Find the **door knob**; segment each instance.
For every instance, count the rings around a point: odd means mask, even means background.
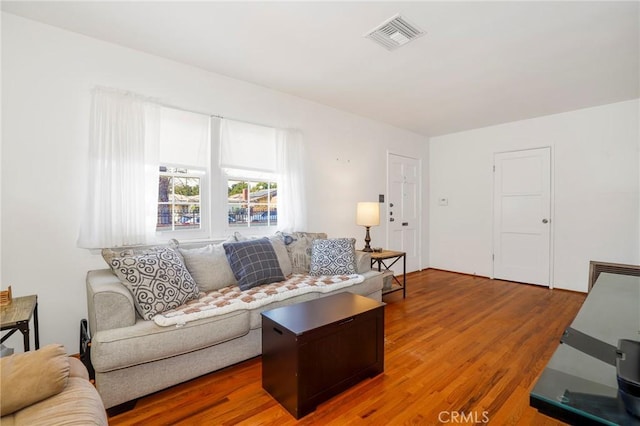
[[[546,219],[542,219],[542,223],[545,224],[546,224],[550,221],[549,220],[545,218]]]
[[[389,220],[390,222],[394,222],[395,220],[392,216]]]

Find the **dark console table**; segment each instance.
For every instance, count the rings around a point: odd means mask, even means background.
[[[298,419],[315,410],[316,406],[364,379],[382,373],[384,369],[384,304],[369,298],[346,292],[262,312],[262,385],[279,403]]]
[[[530,394],[530,405],[538,409],[542,413],[569,423],[579,425],[599,424],[614,425],[640,425],[640,419],[633,416],[625,410],[624,405],[618,394],[615,367],[588,355],[566,344],[560,344]],[[607,273],[601,273],[572,324],[571,328],[612,345],[617,346],[619,339],[640,340],[640,277]]]

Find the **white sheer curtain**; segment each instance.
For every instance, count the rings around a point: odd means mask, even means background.
[[[86,210],[78,242],[79,247],[92,248],[113,247],[153,243],[157,218],[157,206],[159,159],[159,107],[137,95],[110,89],[96,88],[93,92],[93,100],[90,121],[89,172]]]
[[[278,206],[278,229],[286,232],[305,231],[307,226],[306,193],[304,174],[304,146],[301,131],[293,129],[278,129],[276,133],[276,165],[279,181],[277,202]]]

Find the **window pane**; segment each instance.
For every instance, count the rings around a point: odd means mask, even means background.
[[[234,180],[228,180],[228,223],[230,227],[241,227],[274,226],[277,224],[277,213],[276,208],[277,186],[274,182]]]
[[[166,231],[172,229],[171,214],[171,209],[170,205],[166,204],[159,204],[158,209],[157,231]]]
[[[174,178],[174,188],[175,198],[176,202],[200,203],[200,178],[189,178]]]
[[[234,227],[246,227],[248,223],[247,219],[248,183],[240,180],[228,180],[228,225]]]
[[[158,216],[156,229],[159,231],[165,231],[191,229],[200,229],[201,203],[200,190],[201,178],[193,175],[198,173],[197,171],[181,168],[175,168],[164,166],[160,166]]]
[[[247,219],[246,208],[242,205],[234,204],[230,204],[228,212],[228,222],[229,226],[234,227],[247,227]]]

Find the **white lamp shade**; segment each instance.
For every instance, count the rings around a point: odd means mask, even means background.
[[[356,221],[357,225],[366,226],[376,226],[380,224],[380,216],[379,203],[375,202],[358,202],[357,205]]]

